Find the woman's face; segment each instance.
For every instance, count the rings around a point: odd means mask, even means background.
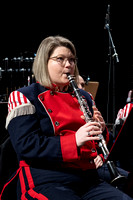
[[[60,87],[61,90],[64,86],[65,86],[69,84],[68,78],[67,77],[67,73],[70,73],[72,75],[74,74],[75,68],[75,58],[71,51],[67,48],[62,46],[61,47],[57,47],[54,51],[50,57],[48,61],[48,70],[51,81],[53,83]]]

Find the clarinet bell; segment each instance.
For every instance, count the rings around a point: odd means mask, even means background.
[[[112,183],[110,184],[117,188],[121,189],[124,188],[124,187],[127,183],[127,177],[124,176],[120,174],[116,167],[117,166],[115,166],[113,161],[108,161],[107,163],[112,179],[110,183]]]

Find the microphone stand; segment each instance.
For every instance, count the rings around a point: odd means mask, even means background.
[[[116,51],[114,43],[112,37],[110,29],[110,5],[108,5],[107,12],[105,19],[105,25],[104,30],[105,28],[108,32],[109,38],[109,55],[108,53],[109,57],[109,72],[108,87],[107,105],[107,125],[109,121],[108,117],[109,115],[109,103],[110,95],[109,91],[110,85],[111,67],[113,67],[113,123],[115,120],[115,63],[119,63],[119,60],[118,55]],[[112,49],[113,51],[113,56],[112,53]],[[114,60],[115,58],[115,62]]]

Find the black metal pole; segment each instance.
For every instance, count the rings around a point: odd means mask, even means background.
[[[113,89],[112,87],[113,91],[113,100],[112,104],[113,108],[113,119],[112,119],[114,123],[115,117],[115,63],[117,63],[119,62],[118,54],[117,54],[114,43],[112,37],[110,29],[110,5],[108,5],[107,11],[105,19],[105,25],[104,30],[105,28],[108,32],[109,38],[109,55],[108,53],[109,59],[109,71],[108,86],[107,104],[107,125],[109,122],[109,111],[110,95],[110,86],[111,72],[111,68],[113,68]],[[113,51],[113,55],[112,53]],[[115,62],[114,61],[115,58]],[[113,63],[112,61],[113,59]]]

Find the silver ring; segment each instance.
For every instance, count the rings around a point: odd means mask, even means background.
[[[91,135],[89,131],[88,134],[89,137]]]

